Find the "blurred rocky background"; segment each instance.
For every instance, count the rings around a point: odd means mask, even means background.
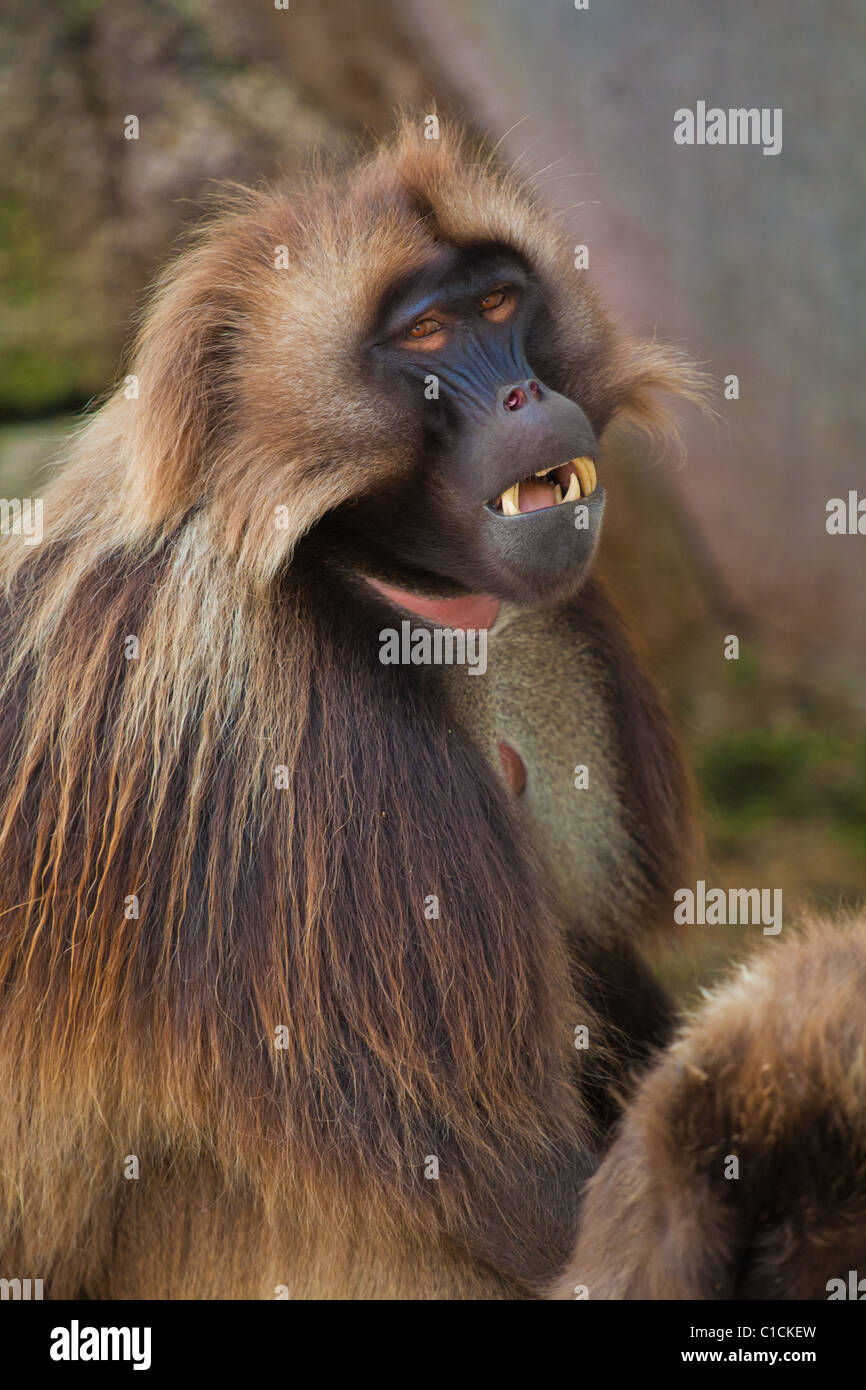
[[[864,423],[863,230],[866,136],[861,90],[866,37],[864,0],[729,0],[591,1],[586,11],[562,0],[296,0],[281,10],[270,0],[55,0],[51,6],[0,2],[0,494],[31,495],[76,412],[111,385],[143,291],[186,222],[196,217],[218,180],[256,181],[307,164],[313,149],[369,139],[387,129],[396,105],[456,112],[496,140],[562,215],[611,305],[635,329],[686,345],[717,379],[718,426],[687,418],[688,465],[619,443],[608,458],[604,475],[611,494],[602,562],[671,700],[697,769],[708,837],[707,877],[714,885],[782,887],[788,918],[798,904],[832,906],[866,896],[866,536],[828,536],[825,526],[827,499],[866,489],[861,447]],[[783,108],[783,150],[776,158],[749,147],[679,147],[673,143],[673,111],[702,99],[709,105]],[[755,937],[755,929],[695,929],[661,965],[684,992]],[[740,378],[740,400],[724,401],[720,381],[731,372]],[[740,636],[740,661],[723,659],[726,635]],[[140,139],[123,138],[130,113],[140,120]]]

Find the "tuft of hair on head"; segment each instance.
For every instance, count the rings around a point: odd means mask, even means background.
[[[681,459],[685,452],[680,413],[676,406],[683,402],[695,407],[707,418],[718,420],[718,413],[712,402],[714,383],[712,376],[691,360],[686,352],[672,345],[625,335],[619,341],[614,363],[614,377],[611,393],[616,403],[611,420],[618,428],[641,434],[652,443],[672,448]]]

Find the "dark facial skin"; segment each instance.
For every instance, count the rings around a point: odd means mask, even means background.
[[[540,285],[513,254],[498,248],[446,249],[427,268],[387,294],[364,354],[370,374],[393,408],[405,413],[410,437],[419,439],[414,477],[377,491],[335,514],[327,530],[356,554],[360,541],[378,576],[427,594],[485,593],[523,603],[548,602],[576,590],[588,570],[597,542],[605,498],[593,469],[599,446],[582,407],[551,389],[533,371],[530,352],[552,329]],[[575,526],[575,507],[585,508],[583,529]],[[431,376],[438,381],[438,399],[429,399]],[[571,487],[571,499],[554,504]],[[533,475],[550,469],[543,481]]]

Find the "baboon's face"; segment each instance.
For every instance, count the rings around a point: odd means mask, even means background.
[[[597,542],[605,499],[595,471],[599,444],[581,404],[557,392],[538,371],[537,362],[549,357],[554,328],[539,280],[511,250],[489,245],[470,249],[443,248],[420,270],[393,284],[383,296],[363,353],[365,375],[391,413],[396,407],[414,444],[411,476],[392,479],[340,511],[330,525],[350,542],[361,538],[386,575],[428,592],[461,588],[527,603],[561,596],[577,587],[587,571]]]
[[[326,177],[290,194],[281,189],[246,195],[240,209],[221,217],[173,268],[145,323],[134,360],[142,398],[132,408],[120,397],[115,418],[130,433],[131,485],[127,504],[132,528],[179,526],[194,507],[205,507],[224,548],[260,583],[273,579],[301,546],[314,560],[426,596],[484,595],[525,604],[558,602],[579,588],[593,560],[605,504],[597,476],[598,441],[613,419],[624,418],[652,428],[665,423],[654,396],[667,391],[700,400],[702,382],[677,353],[627,335],[611,322],[574,260],[570,240],[513,179],[470,150],[426,139],[407,127],[398,142],[352,172]]]

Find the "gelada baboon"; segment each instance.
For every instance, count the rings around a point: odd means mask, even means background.
[[[796,950],[757,980],[757,1007],[739,984],[651,1074],[592,1189],[580,1247],[574,1252],[582,1191],[608,1144],[615,1103],[635,1069],[670,1037],[671,1009],[637,952],[641,933],[669,916],[692,849],[688,785],[661,707],[590,567],[605,503],[598,441],[617,415],[657,423],[656,392],[697,393],[700,383],[674,352],[626,337],[604,314],[557,228],[510,175],[447,131],[429,142],[407,123],[391,144],[351,169],[315,175],[303,188],[238,195],[174,263],[154,294],[121,387],[84,426],[45,501],[45,542],[4,553],[2,736],[7,768],[0,821],[3,1010],[0,1020],[0,1224],[4,1273],[42,1277],[51,1297],[413,1297],[538,1297],[587,1283],[592,1294],[748,1286],[775,1292],[772,1240],[762,1242],[746,1160],[736,1201],[718,1172],[717,1151],[737,1143],[741,1078],[762,1180],[787,1164],[795,1132],[759,1111],[787,1037],[773,1000],[809,970]],[[435,635],[457,656],[471,628],[485,661],[424,660]],[[831,1086],[833,1059],[816,1024],[816,1073]],[[406,641],[409,661],[385,659],[389,632]],[[841,1152],[846,1113],[821,1118]],[[838,998],[854,991],[836,945]]]

